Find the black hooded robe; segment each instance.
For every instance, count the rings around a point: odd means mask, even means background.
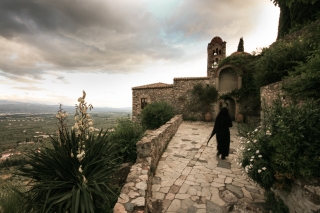
[[[217,116],[215,122],[213,130],[210,137],[208,141],[216,134],[217,146],[218,154],[216,155],[222,154],[221,158],[223,159],[227,156],[229,155],[230,141],[230,134],[229,127],[232,127],[232,121],[227,108],[223,107]]]

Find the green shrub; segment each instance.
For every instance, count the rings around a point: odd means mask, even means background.
[[[137,154],[136,143],[142,138],[145,131],[139,123],[136,123],[128,119],[118,119],[118,123],[114,130],[115,131],[110,134],[110,140],[118,146],[118,155],[122,158],[124,162],[135,162],[137,157]]]
[[[291,181],[296,178],[307,179],[320,176],[320,108],[318,104],[314,102],[308,102],[303,105],[292,105],[284,108],[279,100],[274,102],[273,108],[268,109],[264,109],[265,114],[262,126],[253,131],[243,135],[240,149],[242,154],[240,154],[239,159],[249,176],[261,186],[266,189],[273,187],[287,189],[289,189]]]
[[[91,105],[87,106],[85,100],[85,92],[83,97],[78,99],[79,103],[76,109],[75,120],[76,122],[71,132],[69,132],[66,123],[67,113],[62,111],[61,107],[56,116],[58,120],[58,127],[59,137],[51,140],[53,148],[44,148],[37,152],[33,152],[27,155],[28,159],[27,164],[31,165],[20,168],[21,175],[33,179],[30,183],[31,189],[26,192],[25,196],[27,200],[26,212],[46,212],[50,213],[59,212],[105,212],[113,207],[116,196],[111,182],[113,173],[119,168],[117,156],[117,147],[109,138],[107,133],[102,134],[102,130],[96,138],[92,132],[93,128],[92,126],[93,122],[87,112]]]
[[[298,39],[294,41],[277,41],[272,47],[268,48],[264,48],[259,58],[255,64],[255,72],[254,76],[256,83],[259,87],[263,86],[279,81],[281,81],[284,77],[289,75],[289,72],[293,71],[296,66],[301,62],[305,62],[308,56],[310,55],[309,50],[309,44],[306,42],[300,42]]]
[[[192,112],[203,111],[201,112],[206,112],[210,111],[210,104],[214,103],[216,100],[217,102],[218,92],[214,86],[208,86],[210,85],[204,86],[203,84],[199,83],[195,85],[191,91],[192,98],[189,104],[190,105],[189,107]]]
[[[156,102],[149,104],[142,110],[141,115],[141,122],[143,126],[144,126],[148,129],[156,129],[167,122],[168,121],[174,116],[174,112],[172,106],[171,106],[165,102]]]
[[[290,73],[289,77],[287,77],[282,89],[292,98],[296,100],[306,99],[307,98],[309,99],[320,100],[319,86],[320,84],[320,46],[319,49],[313,53],[313,55],[309,57],[306,63],[302,63],[297,67],[295,71]]]

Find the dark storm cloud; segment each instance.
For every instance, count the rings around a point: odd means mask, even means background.
[[[249,0],[245,2],[236,0],[203,0],[199,1],[189,0],[180,1],[179,5],[172,8],[168,16],[161,19],[154,16],[148,5],[153,1],[136,1],[122,0],[116,1],[96,0],[0,0],[0,55],[0,70],[6,73],[11,73],[10,77],[23,75],[35,79],[41,79],[41,75],[48,71],[53,71],[57,70],[69,72],[107,72],[112,73],[121,72],[125,73],[138,71],[158,60],[177,61],[183,57],[184,51],[178,44],[190,45],[190,43],[209,42],[212,37],[219,35],[226,39],[234,34],[249,31],[252,22],[249,15],[256,4],[254,0]]]
[[[0,40],[1,44],[7,44],[7,48],[6,57],[0,61],[0,69],[6,72],[22,75],[40,75],[46,70],[79,71],[126,72],[137,69],[146,60],[174,58],[178,51],[163,43],[158,35],[158,25],[149,12],[143,10],[143,5],[138,3],[106,1],[98,0],[93,1],[81,0],[68,1],[62,0],[40,0],[36,1],[26,0],[1,0],[0,5],[0,36],[5,39]],[[27,55],[21,56],[21,50],[17,50],[14,46],[20,46],[33,50]],[[18,55],[14,61],[10,59],[10,53]]]

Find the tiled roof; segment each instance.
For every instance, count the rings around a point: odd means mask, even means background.
[[[232,52],[231,56],[244,54],[249,55],[251,54],[246,52],[241,52],[237,51],[233,53]]]
[[[179,81],[184,80],[208,80],[211,78],[209,77],[183,77],[179,78],[174,78],[174,81],[178,81],[181,80]]]
[[[141,89],[160,88],[169,88],[174,86],[172,84],[168,84],[159,82],[160,83],[155,83],[141,86],[133,87],[132,90]]]
[[[223,40],[219,37],[218,36],[214,37],[211,41],[211,43],[215,43],[222,44],[223,42]]]

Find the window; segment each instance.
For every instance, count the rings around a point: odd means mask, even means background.
[[[219,54],[221,54],[221,50],[219,50]]]
[[[147,99],[145,98],[141,98],[141,109],[144,109],[147,105]]]

